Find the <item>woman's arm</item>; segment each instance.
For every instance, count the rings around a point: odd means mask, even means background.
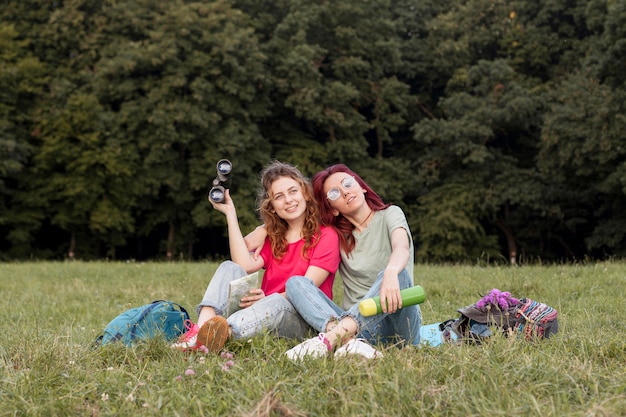
[[[322,268],[315,266],[310,265],[307,269],[305,276],[308,278],[319,288],[326,279],[330,274],[329,272]]]
[[[230,190],[225,190],[225,199],[224,203],[215,203],[211,201],[211,203],[215,209],[225,214],[227,222],[230,254],[232,261],[238,264],[248,273],[256,272],[264,266],[264,260],[260,257],[255,259],[248,250],[239,226],[235,205],[230,197]]]
[[[254,230],[244,237],[244,241],[246,245],[249,252],[253,253],[253,257],[255,260],[258,259],[266,237],[267,237],[267,232],[264,225],[259,225]]]
[[[386,313],[393,313],[402,307],[402,301],[400,296],[400,292],[398,275],[407,265],[410,255],[410,247],[408,233],[404,228],[399,227],[392,232],[391,239],[392,252],[390,256],[386,267],[384,273],[380,291],[380,295],[382,311]]]

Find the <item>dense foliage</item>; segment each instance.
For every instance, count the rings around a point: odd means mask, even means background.
[[[346,0],[338,2],[279,0],[158,1],[154,0],[5,0],[0,7],[0,257],[6,259],[45,258],[198,258],[222,256],[226,251],[223,217],[205,201],[219,158],[230,158],[234,165],[232,189],[245,233],[256,224],[255,199],[260,168],[274,158],[293,163],[309,176],[331,163],[344,162],[361,174],[388,201],[400,205],[407,213],[414,235],[418,259],[431,262],[472,260],[481,257],[509,262],[614,257],[626,255],[626,103],[626,0],[441,0]]]

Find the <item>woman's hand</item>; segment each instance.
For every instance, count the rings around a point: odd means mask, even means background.
[[[226,189],[224,195],[224,203],[217,203],[209,199],[209,201],[215,210],[216,210],[228,215],[231,212],[236,214],[236,211],[233,200],[230,196],[230,190]]]
[[[399,274],[405,267],[409,258],[409,252],[410,246],[409,244],[410,236],[405,229],[398,227],[391,234],[391,238],[392,252],[384,272],[380,292],[380,296],[382,311],[391,314],[402,308],[402,302],[399,285]]]
[[[398,275],[399,271],[395,268],[389,267],[385,269],[381,285],[380,294],[380,299],[382,310],[385,313],[394,314],[398,309],[402,308],[402,302],[400,292]]]
[[[265,297],[264,291],[261,289],[254,289],[249,291],[249,295],[246,296],[241,298],[239,306],[242,308],[246,308],[251,306],[255,303],[261,299]]]

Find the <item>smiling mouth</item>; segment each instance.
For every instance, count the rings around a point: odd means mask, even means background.
[[[291,213],[295,211],[296,211],[296,210],[298,206],[296,205],[289,207],[285,209],[285,211]]]

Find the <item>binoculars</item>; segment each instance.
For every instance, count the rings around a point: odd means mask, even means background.
[[[217,168],[217,176],[212,182],[212,187],[209,191],[207,198],[211,201],[217,203],[223,203],[225,200],[225,190],[227,186],[230,174],[232,170],[232,163],[226,159],[222,159],[218,161],[216,168]]]

